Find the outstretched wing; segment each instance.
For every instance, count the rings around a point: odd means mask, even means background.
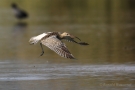
[[[51,36],[42,40],[41,39],[41,43],[49,48],[58,54],[62,57],[71,59],[75,59],[73,55],[71,54],[63,42],[62,42],[58,39],[57,38],[54,34],[53,36]]]

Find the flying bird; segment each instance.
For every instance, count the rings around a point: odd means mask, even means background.
[[[14,12],[16,18],[20,19],[24,19],[28,17],[28,13],[25,11],[21,9],[16,5],[18,4],[13,3],[11,6]]]
[[[29,44],[35,44],[39,42],[37,41],[40,41],[40,45],[42,50],[42,52],[40,56],[42,56],[44,54],[44,50],[42,45],[44,45],[51,49],[51,50],[55,52],[62,57],[71,59],[75,59],[75,58],[70,52],[67,48],[66,46],[61,40],[65,39],[66,40],[70,42],[73,42],[80,45],[89,45],[88,43],[82,42],[78,42],[74,40],[76,38],[80,40],[81,41],[78,37],[72,35],[66,32],[60,33],[62,32],[45,32],[47,33],[43,33],[37,36],[35,36],[31,38],[30,38],[29,42],[31,43]]]

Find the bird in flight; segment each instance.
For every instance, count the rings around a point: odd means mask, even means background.
[[[67,48],[66,46],[61,40],[65,39],[66,40],[70,42],[73,42],[77,44],[84,45],[89,45],[88,43],[82,42],[78,42],[74,40],[76,38],[80,40],[81,41],[78,37],[72,35],[66,32],[60,33],[62,32],[45,32],[47,33],[43,33],[37,36],[35,36],[31,38],[30,38],[29,42],[31,43],[29,44],[35,44],[39,42],[37,41],[40,41],[40,45],[42,50],[42,52],[40,56],[42,56],[44,54],[44,50],[42,44],[46,46],[51,49],[51,50],[55,52],[62,57],[71,59],[75,59],[75,58],[70,52]]]

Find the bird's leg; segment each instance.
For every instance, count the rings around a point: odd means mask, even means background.
[[[42,51],[41,55],[40,55],[41,57],[44,53],[43,47],[41,42],[40,44]]]

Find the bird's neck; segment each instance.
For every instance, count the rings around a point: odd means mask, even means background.
[[[59,32],[58,38],[60,39],[64,39],[64,36],[60,33]]]

